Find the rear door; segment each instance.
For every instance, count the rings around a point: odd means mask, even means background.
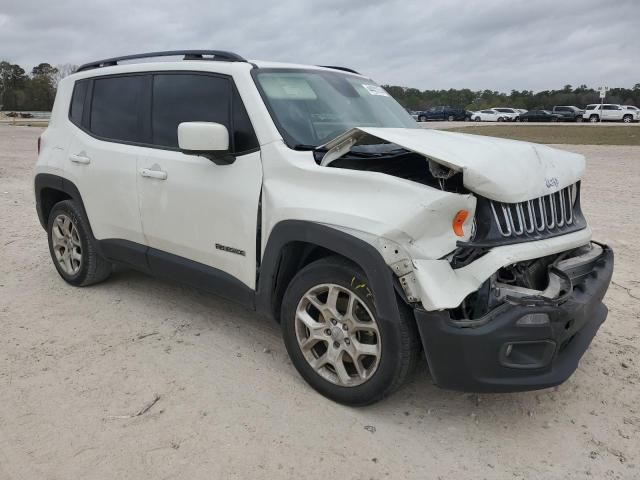
[[[137,181],[144,234],[148,245],[154,249],[148,253],[152,270],[166,269],[171,262],[194,266],[192,262],[227,273],[251,288],[255,288],[258,209],[262,180],[262,169],[258,142],[241,100],[230,77],[198,72],[163,72],[153,74],[150,115],[151,121],[151,146],[139,157]],[[203,156],[182,153],[178,148],[177,129],[180,122],[203,121],[222,123],[230,130],[230,149],[236,156],[234,164],[218,165]],[[145,175],[145,171],[156,172],[153,177]],[[159,255],[158,252],[168,253],[170,257]],[[162,275],[171,272],[156,271]]]
[[[621,120],[623,116],[622,112],[623,112],[621,107],[617,105],[603,105],[603,109],[602,116],[603,120],[607,120],[612,121],[617,120]]]
[[[70,116],[70,121],[76,125],[75,134],[69,148],[65,168],[71,181],[75,183],[81,195],[94,236],[98,239],[122,239],[138,243],[144,242],[138,205],[136,184],[137,178],[136,168],[137,158],[145,150],[134,144],[144,138],[145,134],[141,114],[144,108],[145,91],[148,87],[144,75],[119,75],[83,80],[76,83]],[[81,95],[85,101],[80,101]]]

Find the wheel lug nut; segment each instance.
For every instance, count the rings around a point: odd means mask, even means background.
[[[332,319],[331,322],[334,326],[335,325],[337,324],[337,320],[336,319]]]
[[[326,329],[325,332],[325,334],[329,336],[331,335],[331,331],[330,329]]]
[[[335,341],[333,344],[334,348],[339,348],[340,344],[339,346],[339,342]]]
[[[347,331],[348,330],[348,326],[347,324],[343,324],[342,326],[343,330]]]
[[[351,339],[347,338],[346,337],[345,342],[348,346],[350,344],[350,340]]]

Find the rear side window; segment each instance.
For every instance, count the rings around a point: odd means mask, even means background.
[[[152,144],[168,147],[178,147],[177,128],[180,123],[191,121],[203,121],[219,123],[225,125],[230,131],[231,101],[232,94],[231,83],[227,79],[208,75],[186,74],[159,74],[154,76],[153,87],[152,114]]]
[[[144,102],[144,76],[123,76],[95,79],[93,86],[93,95],[89,128],[91,132],[100,137],[119,141],[138,142],[145,141],[142,123],[141,107]]]
[[[72,97],[71,102],[69,117],[70,119],[75,125],[79,126],[81,125],[87,87],[89,82],[86,80],[82,80],[75,83]]]

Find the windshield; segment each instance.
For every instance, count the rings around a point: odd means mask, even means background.
[[[316,70],[270,69],[259,69],[255,73],[256,82],[275,122],[288,145],[293,148],[312,148],[323,144],[354,127],[377,127],[418,128],[414,119],[382,88],[370,80],[360,77],[339,72]]]

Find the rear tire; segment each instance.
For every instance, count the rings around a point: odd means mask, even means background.
[[[576,117],[575,121],[577,122],[575,123],[582,123],[583,121],[583,117],[581,116],[577,117]]]
[[[49,248],[54,265],[60,276],[68,283],[75,286],[86,286],[98,283],[109,277],[113,266],[98,253],[97,241],[92,236],[88,221],[83,212],[73,200],[65,200],[54,205],[49,215],[47,228]]]
[[[422,115],[418,117],[418,121],[421,122],[426,122],[426,116],[425,116]]]
[[[498,117],[497,121],[499,122],[503,122],[504,120],[504,118],[500,117]]]
[[[454,121],[455,119],[453,115],[449,115],[447,119],[450,122]]]
[[[418,336],[415,321],[409,307],[399,301],[400,316],[396,319],[388,319],[381,321],[378,317],[373,296],[364,273],[355,265],[339,257],[328,257],[311,263],[298,272],[289,285],[283,299],[281,309],[281,324],[286,347],[293,364],[303,378],[317,391],[329,399],[346,405],[359,406],[371,404],[384,398],[401,386],[412,372],[418,358],[419,348]]]

